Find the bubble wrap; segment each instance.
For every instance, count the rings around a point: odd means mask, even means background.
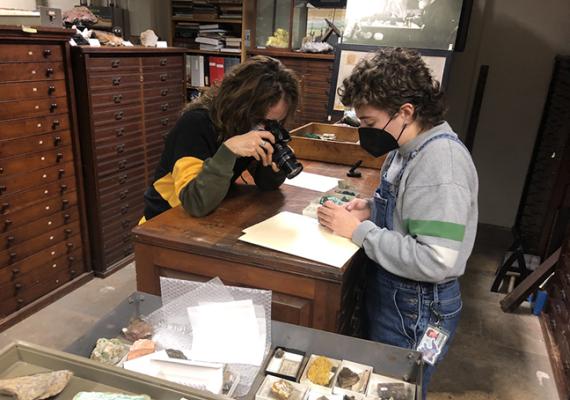
[[[215,278],[205,283],[160,277],[160,280],[163,306],[144,319],[154,327],[155,333],[153,339],[160,349],[173,348],[190,352],[192,345],[192,329],[186,308],[198,306],[202,303],[213,302],[227,302],[243,300],[249,300],[253,302],[256,316],[261,325],[260,330],[265,324],[265,358],[271,349],[271,291],[228,286],[224,286],[220,278]],[[246,395],[250,390],[254,380],[259,371],[259,366],[239,364],[228,364],[229,371],[240,375],[239,383],[233,397],[241,397]]]

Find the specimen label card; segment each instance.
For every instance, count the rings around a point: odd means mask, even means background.
[[[321,175],[310,173],[305,172],[301,172],[298,176],[292,179],[286,179],[283,183],[288,185],[312,190],[320,192],[326,192],[332,190],[338,186],[339,179]]]
[[[302,215],[289,212],[282,212],[262,222],[245,229],[244,234],[238,240],[316,261],[339,268],[343,266],[359,249],[351,240],[335,235],[327,229],[321,226],[316,219]]]

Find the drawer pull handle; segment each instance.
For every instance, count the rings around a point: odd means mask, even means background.
[[[118,180],[119,184],[123,184],[127,181],[128,175],[126,174],[123,175],[118,178]]]
[[[162,97],[163,96],[166,96],[168,94],[169,90],[167,89],[162,89],[160,93]]]
[[[50,95],[55,92],[56,89],[55,86],[49,86],[48,89],[48,95]]]
[[[43,52],[44,57],[47,58],[52,55],[52,50],[50,49],[44,49]]]
[[[116,86],[120,85],[121,79],[121,77],[116,77],[112,79],[112,83],[115,87]]]
[[[66,184],[61,184],[60,187],[60,192],[63,194],[67,189],[68,188]]]
[[[75,276],[77,274],[76,270],[72,269],[70,271],[70,275],[73,276]]]
[[[124,115],[124,112],[122,111],[120,111],[115,113],[115,119],[118,120],[122,120]]]
[[[120,66],[120,60],[118,59],[113,59],[111,63],[112,68],[116,68]]]
[[[74,244],[70,242],[69,241],[66,245],[66,246],[68,250],[68,252],[71,251],[72,248],[73,250]]]
[[[167,103],[165,103],[161,105],[161,110],[163,111],[167,111],[169,107],[169,104]]]
[[[161,60],[160,58],[160,66],[164,66],[167,65],[167,60],[166,58],[162,58]]]
[[[116,136],[118,137],[122,137],[124,134],[124,128],[120,127],[122,128],[117,128],[116,131]]]
[[[12,223],[12,221],[8,219],[6,219],[4,223],[5,224],[5,228],[8,228]]]
[[[15,290],[18,291],[22,289],[22,284],[20,283],[16,283],[14,286]]]
[[[17,300],[17,307],[19,308],[23,306],[24,304],[24,300],[20,298],[18,299]]]
[[[7,190],[7,187],[4,185],[0,185],[0,194],[1,194]]]
[[[164,73],[165,74],[160,74],[160,80],[162,81],[166,81],[168,77],[168,74]]]
[[[63,153],[57,153],[56,158],[56,162],[60,163],[59,162],[63,159]]]
[[[68,214],[64,214],[64,223],[67,223],[70,218],[70,215]]]
[[[73,256],[68,256],[67,258],[70,266],[75,260],[75,257]]]
[[[13,243],[15,241],[15,237],[11,235],[7,237],[7,247],[10,247]]]
[[[122,199],[126,198],[126,197],[128,193],[128,189],[123,190],[125,191],[121,191],[119,195],[120,199]]]
[[[118,169],[121,170],[125,169],[127,164],[127,160],[123,160],[119,161],[118,165]]]
[[[10,262],[13,263],[17,256],[17,253],[15,252],[11,252],[9,255]]]
[[[119,154],[124,152],[125,145],[123,144],[119,144],[121,145],[117,145],[116,148],[117,153],[119,153]]]
[[[58,107],[59,106],[55,103],[52,103],[50,106],[50,112],[53,113]]]
[[[53,75],[54,73],[54,69],[50,67],[51,68],[47,68],[46,71],[46,76],[49,77]]]
[[[53,120],[52,125],[52,130],[54,130],[60,127],[60,121],[58,120]]]
[[[67,227],[64,231],[66,240],[71,234],[72,232],[72,229],[68,228]]]
[[[68,208],[69,204],[69,200],[65,199],[63,199],[62,202],[62,209],[64,209]]]
[[[13,275],[18,275],[16,274],[20,273],[20,269],[18,268],[13,268],[12,271]]]
[[[169,118],[164,118],[162,119],[161,120],[161,125],[163,126],[167,126],[169,121]]]
[[[126,214],[128,212],[129,206],[127,205],[122,207],[121,208],[121,214]]]
[[[113,98],[114,103],[121,103],[122,99],[122,95],[118,94],[120,95],[114,95]]]
[[[59,169],[58,174],[58,178],[61,179],[65,174],[65,170],[63,169]]]
[[[0,207],[0,213],[4,214],[6,210],[10,207],[9,203],[5,202],[6,203],[2,203]]]
[[[62,142],[62,138],[60,136],[56,136],[54,139],[54,146],[59,146]]]

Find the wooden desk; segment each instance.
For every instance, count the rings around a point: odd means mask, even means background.
[[[254,185],[238,184],[233,188],[218,209],[209,216],[202,218],[189,217],[180,206],[170,210],[133,229],[138,290],[156,295],[160,294],[159,276],[205,281],[217,276],[221,278],[225,284],[273,290],[272,319],[325,330],[350,333],[355,329],[352,316],[361,294],[356,283],[361,280],[363,254],[359,251],[343,268],[339,269],[316,262],[238,241],[243,229],[268,218],[282,211],[301,213],[311,200],[323,194],[318,192],[284,185],[279,190],[271,192],[261,192]],[[347,179],[364,195],[369,196],[375,189],[379,180],[379,170],[362,169],[363,178],[346,178],[348,167],[311,161],[303,161],[305,171]]]

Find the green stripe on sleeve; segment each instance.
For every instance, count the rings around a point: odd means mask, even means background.
[[[465,234],[465,225],[441,221],[427,220],[417,220],[407,219],[406,224],[410,235],[415,236],[419,235],[437,237],[462,242]]]

